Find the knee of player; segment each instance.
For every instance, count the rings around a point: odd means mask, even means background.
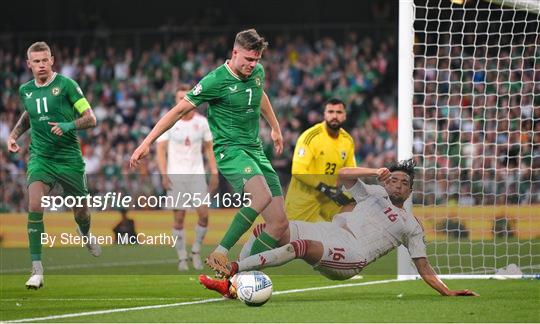
[[[198,220],[198,224],[203,227],[206,227],[208,223],[208,214],[204,215],[199,215]]]
[[[29,212],[43,212],[44,210],[44,209],[41,204],[41,201],[36,199],[30,199],[28,203],[28,208]]]

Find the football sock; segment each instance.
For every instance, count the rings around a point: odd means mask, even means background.
[[[29,243],[29,249],[32,262],[33,261],[40,261],[42,252],[41,237],[42,233],[44,233],[43,212],[28,212],[28,220],[27,227]]]
[[[247,241],[242,248],[242,249],[238,257],[238,260],[242,260],[249,256],[254,242],[255,242],[256,238],[257,237],[261,234],[264,229],[266,225],[267,224],[257,224],[253,230],[253,234],[249,237]]]
[[[251,255],[250,253],[253,245],[256,239],[257,238],[253,235],[250,235],[250,236],[242,248],[242,249],[238,257],[238,260],[242,260],[250,256]]]
[[[269,234],[264,231],[256,238],[256,239],[251,249],[250,254],[252,255],[263,252],[263,251],[270,250],[276,247],[279,240],[274,238],[269,235]]]
[[[249,207],[242,207],[236,214],[225,235],[219,245],[227,250],[231,250],[230,249],[251,226],[255,220],[259,213],[253,209]]]
[[[205,236],[207,231],[207,227],[200,226],[198,223],[195,228],[195,239],[194,243],[192,247],[192,252],[195,253],[199,253]]]
[[[296,258],[302,258],[305,254],[307,250],[307,242],[304,240],[297,240],[278,248],[262,252],[248,257],[243,260],[237,262],[239,272],[257,269],[264,267],[273,267],[282,265]]]
[[[43,275],[43,269],[42,262],[40,261],[32,261],[32,264],[33,274],[42,275]]]
[[[91,221],[90,216],[88,213],[88,217],[81,218],[77,217],[75,217],[75,220],[81,232],[84,236],[87,236],[89,232]]]
[[[182,260],[187,258],[187,253],[185,247],[184,229],[175,229],[173,228],[172,232],[173,238],[176,238],[175,248],[179,259]]]

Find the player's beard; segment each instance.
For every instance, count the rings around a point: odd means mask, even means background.
[[[396,206],[401,206],[404,202],[407,199],[405,199],[400,195],[397,193],[391,193],[390,195],[389,193],[389,198],[392,203]]]
[[[343,122],[340,122],[336,120],[329,120],[331,121],[326,121],[326,123],[327,127],[335,131],[340,129],[343,125]]]

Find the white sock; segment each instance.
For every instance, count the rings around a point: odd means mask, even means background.
[[[179,230],[180,229],[174,229],[173,227],[172,233],[173,237],[177,239],[174,247],[175,247],[176,250],[178,255],[178,258],[182,260],[187,258],[187,254],[185,246],[185,240],[184,233],[183,229]]]
[[[40,275],[44,274],[43,273],[43,269],[42,262],[40,261],[32,261],[32,265],[33,273]]]
[[[192,253],[199,253],[202,245],[202,243],[207,232],[207,227],[203,227],[198,224],[197,224],[195,228],[195,239],[194,243],[192,247]]]
[[[263,267],[270,267],[279,266],[284,264],[296,258],[296,254],[292,244],[289,243],[281,247],[274,249],[265,251],[248,257],[238,262],[239,272],[259,269]]]
[[[214,252],[221,253],[227,255],[228,255],[229,250],[224,247],[220,245],[218,245],[214,251]]]
[[[242,249],[238,257],[238,261],[239,259],[240,261],[250,256],[250,253],[253,245],[256,239],[255,235],[251,234],[247,241],[242,248]]]

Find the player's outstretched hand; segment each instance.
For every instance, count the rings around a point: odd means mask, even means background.
[[[478,294],[473,291],[467,289],[465,290],[453,290],[449,291],[448,296],[479,296]]]
[[[274,145],[274,149],[277,156],[281,155],[283,151],[283,139],[282,135],[280,131],[276,131],[272,130],[271,133],[271,137],[273,141]]]
[[[149,146],[145,145],[146,144],[141,144],[134,152],[131,157],[130,160],[130,167],[134,168],[138,166],[143,158],[149,154]]]
[[[380,182],[384,182],[388,180],[390,178],[391,174],[391,173],[388,168],[379,168],[377,171],[377,175],[379,183]]]
[[[20,147],[18,145],[16,141],[13,137],[9,136],[7,141],[7,145],[9,152],[15,153],[19,151]]]

